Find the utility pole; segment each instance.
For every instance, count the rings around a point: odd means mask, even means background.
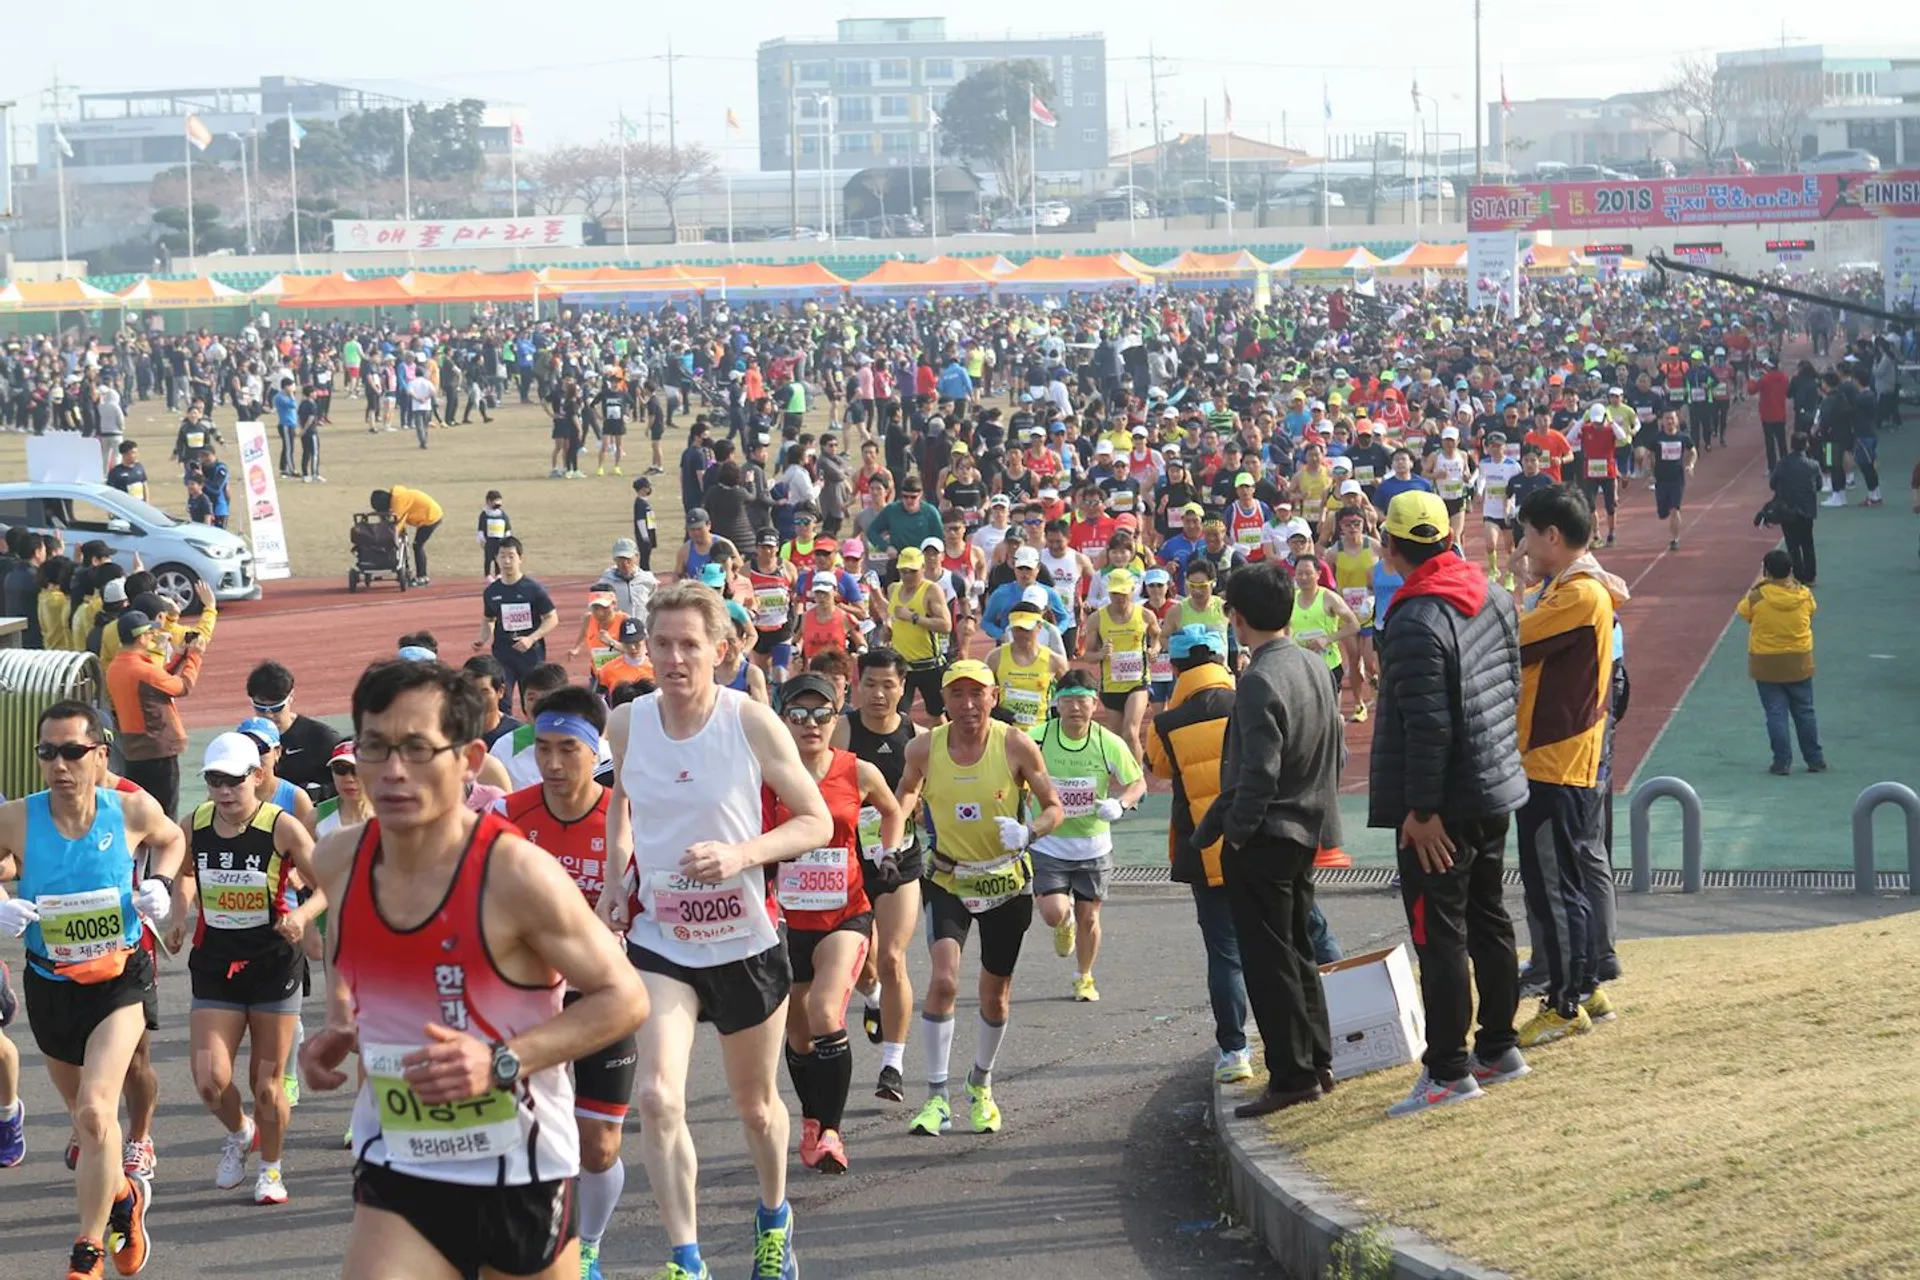
[[[671,37],[668,38],[668,52],[664,55],[667,66],[667,88],[669,103],[667,113],[667,123],[669,152],[677,156],[676,110],[675,95],[674,63],[678,60],[678,55],[674,54]]]
[[[69,250],[68,237],[68,200],[64,173],[66,148],[70,146],[60,125],[64,109],[63,89],[56,69],[49,89],[44,96],[47,107],[47,115],[53,122],[53,142],[56,173],[56,193],[58,204],[59,249],[63,273]]]
[[[1150,40],[1147,62],[1149,66],[1150,106],[1155,152],[1156,196],[1163,195],[1165,182],[1164,149],[1159,106],[1158,81],[1158,60]]]
[[[1474,0],[1473,7],[1474,51],[1474,103],[1476,164],[1475,177],[1476,183],[1485,183],[1483,134],[1485,115],[1485,106],[1482,87],[1482,0]]]
[[[18,102],[11,100],[0,101],[0,218],[11,218],[13,214],[12,169],[12,113]]]
[[[797,98],[794,81],[795,68],[790,60],[787,65],[788,92],[787,99],[789,130],[790,188],[790,206],[789,235],[798,225],[798,127]]]

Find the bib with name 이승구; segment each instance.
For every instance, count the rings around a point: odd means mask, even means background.
[[[427,1163],[485,1158],[500,1155],[523,1143],[523,1121],[518,1103],[510,1093],[494,1088],[476,1098],[428,1104],[422,1101],[405,1078],[404,1058],[420,1046],[366,1044],[359,1050],[387,1149],[402,1160]]]

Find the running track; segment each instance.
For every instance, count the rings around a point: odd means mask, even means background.
[[[1631,711],[1616,735],[1616,786],[1623,791],[1712,652],[1738,594],[1752,582],[1760,555],[1778,540],[1773,533],[1753,528],[1751,517],[1766,495],[1764,449],[1752,400],[1734,405],[1729,447],[1702,455],[1687,492],[1681,551],[1669,553],[1667,530],[1654,517],[1650,490],[1639,486],[1622,500],[1618,544],[1601,552],[1602,564],[1628,581],[1635,599],[1623,614],[1633,691]],[[464,661],[479,624],[480,579],[447,580],[402,594],[388,582],[349,595],[341,577],[268,583],[264,601],[232,606],[222,615],[201,686],[183,704],[183,714],[194,729],[229,725],[251,713],[244,689],[245,674],[259,661],[275,657],[297,674],[299,709],[315,715],[346,712],[355,679],[369,662],[393,653],[398,635],[423,628],[436,634],[449,661]],[[545,580],[566,620],[548,646],[557,661],[571,644],[588,578]],[[1342,790],[1365,792],[1371,727],[1348,726],[1353,758]],[[1469,541],[1479,549],[1477,521],[1469,522]],[[584,676],[584,658],[568,664]]]

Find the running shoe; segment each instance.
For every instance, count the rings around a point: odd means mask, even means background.
[[[819,1145],[821,1133],[821,1127],[818,1120],[808,1117],[802,1119],[801,1134],[799,1145],[799,1158],[804,1167],[814,1168],[819,1158]]]
[[[1369,715],[1369,710],[1366,702],[1362,701],[1356,704],[1352,717],[1353,723],[1366,723]]]
[[[799,1280],[799,1269],[796,1256],[792,1248],[793,1218],[790,1208],[785,1224],[777,1227],[762,1226],[756,1218],[756,1238],[754,1258],[753,1280]]]
[[[1521,999],[1536,998],[1544,995],[1550,984],[1545,962],[1536,965],[1531,963],[1520,968],[1518,975],[1518,994]]]
[[[604,477],[606,474],[606,469],[603,465],[597,468],[595,475],[598,477]]]
[[[1075,975],[1072,985],[1072,997],[1077,1002],[1097,1002],[1101,999],[1091,973]]]
[[[263,1164],[257,1175],[254,1193],[254,1202],[258,1205],[282,1205],[288,1202],[288,1194],[280,1171],[268,1168]]]
[[[1470,1074],[1457,1081],[1447,1082],[1435,1082],[1424,1069],[1406,1098],[1388,1107],[1388,1117],[1400,1118],[1483,1097],[1484,1093],[1478,1081]]]
[[[899,1068],[884,1065],[879,1074],[875,1092],[877,1098],[891,1102],[904,1102],[904,1082]]]
[[[1580,1003],[1593,1025],[1616,1020],[1617,1014],[1604,988],[1596,986],[1595,990],[1581,999]]]
[[[1564,1016],[1544,1001],[1538,1011],[1523,1026],[1518,1034],[1520,1048],[1533,1048],[1560,1040],[1569,1036],[1588,1033],[1592,1028],[1591,1018],[1585,1009],[1577,1006],[1572,1016]]]
[[[870,1044],[882,1044],[883,1027],[880,1007],[869,1003],[864,1005],[862,1020],[864,1029]]]
[[[73,1244],[66,1280],[103,1280],[105,1251],[98,1243],[82,1238]]]
[[[613,476],[624,477],[624,472],[621,466],[616,465],[612,469]]]
[[[300,1105],[301,1097],[301,1089],[299,1079],[295,1073],[284,1074],[282,1080],[282,1088],[290,1108],[296,1108]]]
[[[816,1160],[813,1166],[819,1172],[829,1174],[844,1174],[848,1167],[848,1158],[841,1135],[836,1131],[824,1129],[819,1136],[816,1148]]]
[[[910,1122],[909,1133],[927,1136],[936,1136],[951,1129],[952,1121],[952,1111],[948,1099],[941,1095],[931,1096]]]
[[[123,1144],[123,1172],[129,1176],[138,1176],[151,1179],[157,1168],[157,1157],[152,1140],[148,1138],[129,1140]]]
[[[116,1271],[123,1276],[137,1275],[147,1265],[152,1241],[145,1222],[152,1198],[151,1184],[143,1178],[126,1178],[123,1195],[111,1205],[107,1235]]]
[[[1678,539],[1670,540],[1669,548],[1670,552],[1677,552],[1680,548],[1680,543]]]
[[[222,1152],[215,1180],[215,1188],[225,1190],[235,1188],[243,1181],[247,1155],[258,1147],[259,1137],[257,1127],[251,1119],[243,1117],[243,1129],[236,1133],[231,1133],[222,1141]]]
[[[699,1272],[690,1271],[671,1261],[667,1266],[652,1276],[649,1280],[710,1280],[711,1273],[703,1258]]]
[[[1254,1070],[1251,1060],[1250,1050],[1244,1048],[1237,1051],[1219,1051],[1214,1072],[1214,1080],[1219,1083],[1235,1083],[1252,1079],[1254,1075]]]
[[[353,1149],[354,1143],[354,1134],[350,1125],[344,1132],[341,1143],[341,1148],[345,1150],[349,1150]]]
[[[579,1252],[580,1260],[580,1280],[605,1280],[599,1264],[599,1247],[582,1241]]]
[[[1516,1080],[1530,1073],[1531,1068],[1517,1047],[1512,1047],[1490,1062],[1473,1054],[1469,1054],[1468,1065],[1470,1074],[1481,1086],[1493,1086]]]
[[[993,1098],[991,1085],[975,1085],[969,1082],[967,1089],[971,1104],[970,1113],[973,1128],[976,1133],[998,1132],[1002,1126],[1002,1114]]]
[[[1068,916],[1059,924],[1052,927],[1054,949],[1058,957],[1065,958],[1073,953],[1076,941],[1077,929],[1075,918],[1070,910]]]
[[[26,1151],[26,1142],[24,1126],[26,1111],[23,1099],[16,1099],[13,1117],[0,1120],[0,1168],[12,1168],[23,1162]]]

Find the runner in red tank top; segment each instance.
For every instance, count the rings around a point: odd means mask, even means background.
[[[348,1275],[500,1272],[549,1280],[574,1280],[582,1267],[575,1240],[573,1181],[579,1163],[566,1064],[635,1031],[649,1012],[645,988],[555,858],[519,836],[496,814],[473,815],[463,804],[464,784],[484,759],[481,694],[472,682],[440,663],[397,660],[368,668],[353,694],[358,774],[376,816],[364,826],[324,836],[315,850],[316,878],[340,914],[328,938],[331,954],[327,1027],[307,1039],[299,1058],[307,1087],[331,1091],[346,1082],[339,1066],[356,1043],[370,1078],[355,1107],[355,1215],[341,1270]],[[562,982],[581,998],[561,1011]]]
[[[860,866],[862,856],[878,863],[904,842],[904,822],[891,790],[878,768],[828,744],[838,713],[833,686],[822,676],[810,673],[794,677],[782,690],[781,717],[794,739],[802,761],[818,782],[833,822],[831,844],[778,866],[775,894],[788,919],[793,991],[788,1007],[787,1064],[803,1113],[800,1155],[804,1166],[824,1172],[845,1173],[848,1158],[839,1132],[853,1073],[845,1016],[851,993],[865,960],[873,917]],[[762,791],[768,829],[787,819],[787,811],[769,788]]]

